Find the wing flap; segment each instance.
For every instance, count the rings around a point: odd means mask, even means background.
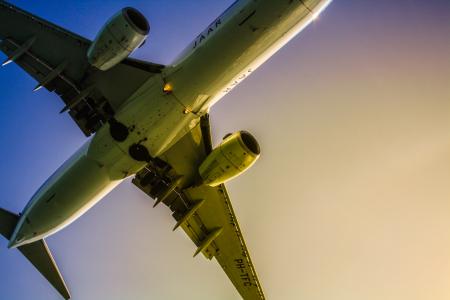
[[[133,183],[153,199],[157,199],[169,207],[176,222],[175,228],[181,227],[197,247],[194,256],[201,251],[206,258],[211,259],[215,257],[227,275],[242,297],[247,300],[260,300],[265,298],[236,217],[226,190],[225,186],[211,187],[199,184],[198,167],[212,149],[208,115],[205,115],[195,128],[158,159],[152,162],[133,179]],[[175,182],[177,187],[172,188]],[[162,201],[160,197],[164,197]]]
[[[213,252],[214,256],[230,279],[238,290],[244,299],[264,299],[264,295],[252,262],[236,217],[226,190],[225,185],[213,188],[206,186],[201,186],[186,190],[185,193],[189,199],[194,199],[202,196],[206,199],[204,205],[198,210],[197,215],[206,228],[216,228],[220,227],[224,230],[214,241],[212,245],[213,249],[208,249],[210,253]],[[209,254],[205,252],[205,257]]]
[[[115,67],[105,72],[99,71],[89,65],[86,54],[91,42],[84,38],[16,7],[4,1],[0,0],[0,48],[7,56],[6,62],[15,62],[39,83],[36,87],[43,87],[61,97],[64,103],[61,113],[69,110],[69,114],[87,137],[98,130],[102,125],[113,117],[115,113],[144,82],[155,74],[160,73],[164,66],[132,59],[126,59]]]

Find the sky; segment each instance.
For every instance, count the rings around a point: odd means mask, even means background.
[[[450,4],[447,0],[412,0],[388,1],[335,0],[317,20],[238,87],[214,106],[211,112],[214,139],[217,144],[226,133],[244,129],[253,133],[261,143],[262,157],[248,172],[227,184],[234,206],[267,298],[286,300],[442,300],[450,298]],[[182,231],[172,232],[174,222],[167,207],[152,208],[153,202],[128,182],[121,185],[76,222],[47,240],[75,299],[93,300],[146,299],[172,299],[219,300],[240,298],[217,263],[200,257],[192,258],[195,247]],[[55,95],[43,90],[32,92],[36,83],[13,63],[0,70],[0,153],[2,168],[0,206],[18,213],[49,175],[85,142],[85,137],[68,116],[57,114],[63,105]],[[14,4],[92,40],[109,17],[125,6],[137,7],[149,20],[152,28],[149,41],[132,56],[164,64],[170,63],[194,37],[231,4],[234,0],[154,1],[97,0],[37,1],[15,0]],[[0,240],[0,299],[61,299],[53,289],[17,250],[6,250],[7,240]]]

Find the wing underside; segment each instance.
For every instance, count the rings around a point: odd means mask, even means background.
[[[153,75],[161,72],[163,66],[132,59],[127,59],[104,73],[90,66],[87,60],[86,54],[91,42],[87,39],[20,9],[4,1],[0,0],[0,49],[7,57],[3,64],[4,66],[13,61],[37,81],[36,90],[42,87],[57,94],[64,102],[60,112],[67,111],[86,136],[95,132],[106,122],[114,116],[115,112],[141,85]]]
[[[134,177],[133,183],[158,203],[162,202],[169,207],[175,220],[174,230],[181,227],[197,247],[194,253],[194,257],[201,252],[206,258],[211,259],[215,257],[233,284],[244,299],[265,299],[264,295],[251,259],[225,186],[212,187],[195,184],[198,178],[197,171],[198,166],[211,151],[211,143],[208,116],[204,116],[197,126],[162,156]]]
[[[63,101],[61,112],[67,111],[86,136],[92,134],[106,122],[114,117],[115,111],[119,109],[140,86],[152,76],[161,72],[164,66],[128,58],[110,70],[103,72],[95,69],[88,64],[86,54],[91,42],[84,38],[0,0],[0,50],[7,55],[5,63],[13,62],[17,64],[38,82],[35,89],[43,88],[56,93]],[[197,247],[195,255],[201,253],[210,260],[215,257],[240,294],[245,299],[265,299],[225,187],[223,185],[214,188],[198,184],[198,166],[212,150],[209,119],[206,115],[196,127],[159,158],[155,158],[149,165],[134,178],[133,183],[159,203],[163,203],[169,207],[176,222],[175,228],[182,228]]]

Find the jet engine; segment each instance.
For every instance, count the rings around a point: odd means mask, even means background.
[[[214,187],[219,185],[243,173],[256,162],[260,155],[260,148],[258,143],[254,137],[249,133],[245,131],[239,131],[226,137],[218,147],[213,150],[199,167],[199,172],[204,184]]]
[[[146,18],[137,10],[133,8],[127,7],[120,11],[107,22],[97,35],[94,41],[89,48],[87,54],[88,60],[91,65],[99,69],[104,71],[109,69],[116,65],[131,54],[135,49],[139,47],[145,42],[150,30],[149,24]]]

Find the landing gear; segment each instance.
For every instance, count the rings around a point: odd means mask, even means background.
[[[152,159],[148,150],[146,147],[139,144],[133,144],[129,149],[129,153],[132,158],[138,161],[145,162],[150,162],[151,160]]]
[[[110,129],[110,133],[113,139],[118,142],[122,142],[125,141],[129,134],[128,128],[123,124],[113,118],[109,120]]]

